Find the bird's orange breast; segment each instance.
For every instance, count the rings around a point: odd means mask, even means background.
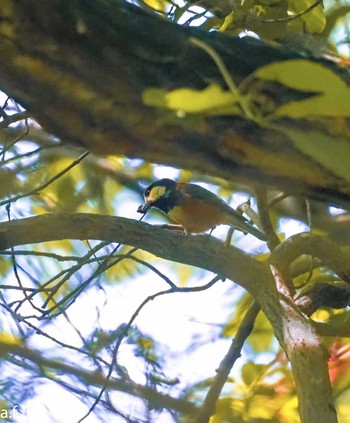
[[[224,222],[224,215],[222,211],[216,207],[201,200],[190,198],[184,198],[179,205],[177,205],[167,213],[168,217],[173,221],[183,226],[187,232],[196,233],[204,232]]]

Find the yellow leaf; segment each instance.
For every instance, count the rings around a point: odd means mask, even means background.
[[[264,313],[259,313],[256,319],[254,326],[254,330],[249,337],[249,342],[252,347],[254,351],[258,352],[270,350],[275,339],[274,336],[273,330],[270,323],[266,317]]]
[[[196,90],[188,88],[181,88],[168,92],[164,90],[155,88],[145,89],[143,96],[143,102],[149,106],[167,108],[172,110],[190,113],[207,113],[214,114],[221,113],[233,114],[238,113],[238,109],[235,104],[237,99],[234,96],[232,92],[223,90],[223,88],[216,84],[211,84],[203,90]]]
[[[137,339],[137,342],[139,346],[142,350],[148,351],[154,348],[154,341],[148,337],[141,337]]]
[[[153,9],[160,11],[165,11],[167,7],[169,4],[167,1],[163,0],[144,0],[144,4],[145,3],[150,7]]]
[[[6,169],[0,169],[0,198],[2,198],[16,194],[22,189],[22,185],[18,177],[14,171]]]
[[[350,411],[350,393],[349,389],[346,390],[345,390],[341,393],[342,394],[337,396],[336,405],[337,410],[339,419],[339,423],[347,423],[349,419]]]
[[[21,344],[21,340],[18,338],[9,333],[3,332],[1,333],[0,334],[0,343],[5,344],[12,345],[19,345]]]
[[[337,117],[341,116],[350,117],[350,87],[335,73],[330,69],[322,64],[300,59],[276,63],[272,63],[257,70],[254,75],[259,78],[267,80],[276,81],[288,87],[305,92],[314,93],[315,95],[309,98],[299,101],[292,101],[278,108],[275,114],[278,116],[288,116],[294,118],[325,116],[330,116]]]
[[[280,421],[288,421],[288,423],[299,423],[300,419],[298,411],[298,401],[296,396],[295,396],[286,401],[286,403],[280,408],[279,413],[280,417]]]
[[[111,261],[107,261],[107,265],[115,263],[113,266],[109,267],[105,273],[106,282],[113,283],[123,282],[125,278],[132,277],[134,276],[143,269],[142,264],[138,261],[133,260],[133,257],[135,257],[139,260],[143,260],[144,262],[148,263],[153,256],[145,251],[139,250],[135,252],[129,257],[126,256],[130,252],[130,247],[124,246],[117,252],[124,256],[119,260],[117,260],[117,257],[111,258]]]
[[[20,345],[22,341],[18,338],[9,333],[3,332],[1,333],[0,334],[0,357],[3,357],[10,352],[13,351],[13,347]]]
[[[255,395],[252,399],[249,404],[249,417],[248,421],[276,421],[272,419],[281,409],[288,400],[287,398],[282,397],[274,395],[273,396],[259,395]],[[298,418],[296,410],[291,409],[289,413],[285,413],[287,418],[279,421],[284,421],[290,423],[299,421],[301,420],[294,420]]]
[[[211,416],[210,423],[236,422],[242,422],[242,416],[244,415],[245,405],[244,401],[241,399],[229,397],[224,397],[217,400],[216,406],[215,415]]]
[[[47,208],[46,208],[41,205],[37,205],[33,203],[32,206],[32,214],[37,215],[44,214],[48,212]]]
[[[10,258],[8,257],[1,257],[0,260],[0,274],[3,276],[5,276],[8,271],[12,268],[12,264]]]
[[[178,277],[179,281],[178,286],[183,287],[185,287],[192,276],[193,276],[194,272],[194,268],[191,266],[187,266],[183,265],[178,268]]]

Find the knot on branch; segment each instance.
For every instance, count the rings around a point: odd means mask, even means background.
[[[298,294],[293,296],[295,303],[301,311],[310,316],[320,307],[344,308],[350,304],[350,263],[348,257],[341,248],[328,238],[320,235],[314,235],[310,233],[301,233],[291,237],[274,249],[271,254],[270,261],[271,265],[278,269],[279,273],[288,276],[293,273],[291,266],[295,260],[305,255],[311,256],[313,259],[312,266],[323,266],[329,269],[342,279],[342,283],[314,283]],[[299,274],[312,269],[309,262],[306,268],[302,266],[298,273]]]
[[[338,309],[346,307],[350,305],[350,286],[343,284],[319,283],[309,286],[296,297],[295,302],[299,309],[309,316],[313,314],[319,307],[330,307]]]

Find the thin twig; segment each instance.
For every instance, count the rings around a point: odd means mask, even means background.
[[[281,243],[274,229],[271,221],[270,216],[267,198],[267,193],[265,189],[260,188],[255,190],[256,197],[259,215],[263,231],[266,235],[268,240],[268,246],[271,252],[272,251],[281,244]],[[271,263],[270,266],[271,271],[276,283],[276,287],[281,294],[290,299],[295,295],[295,289],[293,284],[293,280],[288,271],[282,271],[280,267]]]
[[[90,251],[86,255],[82,257],[77,257],[77,264],[61,271],[46,282],[41,285],[28,296],[31,299],[36,295],[41,292],[51,293],[42,308],[46,308],[46,303],[52,299],[53,295],[57,293],[60,288],[74,273],[80,269],[85,265],[96,261],[96,259],[91,259],[91,255],[108,244],[107,242],[101,242]],[[24,300],[18,301],[18,305],[16,308],[17,312],[26,300],[25,298]],[[48,286],[53,283],[57,279],[63,277],[54,287],[49,288]],[[17,301],[15,303],[11,303],[12,307]]]
[[[244,95],[242,95],[241,91],[233,79],[225,64],[219,54],[208,44],[194,37],[189,38],[190,43],[199,48],[203,50],[213,59],[233,97],[233,104],[237,103],[240,107],[244,116],[249,119],[255,121],[256,119],[249,106]]]
[[[14,253],[17,256],[36,256],[50,258],[54,259],[61,262],[68,261],[73,261],[77,262],[81,261],[81,257],[79,256],[64,256],[54,253],[45,252],[29,250],[15,250]],[[11,255],[14,254],[10,251],[4,250],[0,250],[0,255]]]
[[[271,251],[272,250],[281,243],[273,228],[269,212],[267,198],[266,190],[260,188],[255,190],[255,195],[257,203],[258,213],[260,221],[262,231],[266,236],[268,240],[268,245]]]
[[[75,160],[68,166],[51,178],[41,185],[27,192],[10,198],[2,201],[0,202],[0,206],[7,204],[9,204],[15,202],[20,199],[23,198],[34,195],[38,195],[40,192],[69,171],[74,167],[79,164],[86,157],[90,154],[88,151],[86,151]]]
[[[211,281],[204,285],[199,287],[183,288],[179,288],[175,286],[170,288],[166,290],[157,292],[157,293],[147,297],[137,308],[131,317],[129,321],[123,328],[123,330],[117,341],[113,351],[112,361],[106,376],[105,382],[96,399],[90,407],[88,411],[77,423],[80,423],[88,417],[92,412],[101,400],[102,396],[108,387],[109,381],[112,375],[114,366],[117,364],[117,359],[118,351],[122,341],[126,335],[131,326],[141,311],[149,302],[161,296],[174,293],[195,292],[202,291],[208,289],[221,279],[221,276],[215,276]]]
[[[0,129],[4,129],[8,127],[8,126],[21,120],[27,119],[31,116],[30,115],[28,111],[21,111],[23,112],[19,112],[12,115],[7,115],[6,113],[6,117],[2,116],[4,121],[0,122]]]
[[[29,119],[25,118],[24,126],[24,130],[10,143],[5,146],[1,151],[1,154],[3,158],[2,162],[3,161],[5,157],[5,153],[11,148],[19,141],[23,138],[27,136],[29,133],[29,127],[28,120]]]
[[[63,342],[45,332],[40,328],[36,326],[30,322],[26,319],[22,319],[22,323],[23,322],[32,329],[36,331],[34,332],[39,335],[43,336],[48,339],[64,348],[66,348],[75,351],[88,357],[91,358],[91,352],[84,351],[83,349],[74,346]],[[106,365],[110,364],[102,358],[95,355],[94,359]]]
[[[33,309],[37,310],[38,312],[38,309],[27,294],[27,290],[25,290],[18,272],[16,257],[14,253],[15,251],[14,247],[11,247],[11,251],[12,253],[11,258],[13,269],[13,271],[19,287],[22,291],[25,298],[29,302]],[[6,207],[9,222],[10,220],[11,222],[11,218],[10,211],[11,206],[9,203]],[[14,311],[17,312],[17,310]]]
[[[284,18],[263,19],[256,18],[250,16],[249,19],[259,22],[268,23],[273,23],[286,22],[294,20],[308,13],[320,4],[321,4],[323,0],[318,0],[306,9],[305,10],[294,15],[288,16]]]
[[[0,289],[5,290],[17,290],[33,292],[33,291],[37,291],[37,288],[23,287],[25,286],[19,287],[21,286],[13,285],[1,284],[0,287]]]
[[[7,350],[10,357],[16,356],[21,358],[21,365],[28,360],[30,363],[35,364],[36,368],[48,368],[64,374],[73,376],[79,380],[83,381],[87,385],[91,387],[95,386],[99,386],[104,383],[104,376],[99,372],[90,372],[78,366],[76,362],[72,365],[66,363],[61,360],[46,358],[39,352],[22,344],[18,345],[10,344],[0,339],[0,347],[2,351]],[[152,400],[154,404],[160,408],[171,408],[180,412],[187,413],[193,412],[196,408],[194,404],[185,399],[177,399],[165,394],[160,393],[153,389],[142,385],[120,379],[109,380],[109,386],[114,390],[127,393],[136,397],[148,400]],[[48,376],[44,372],[41,376]]]
[[[121,259],[117,259],[111,263],[107,264],[110,259],[110,254],[104,259],[90,277],[81,284],[67,295],[61,300],[57,302],[54,306],[47,310],[43,313],[43,317],[49,314],[51,319],[52,313],[56,308],[60,309],[59,313],[60,315],[64,311],[59,308],[69,301],[68,300],[72,298],[73,302],[83,290],[98,276],[122,260],[131,256],[131,254],[138,249],[134,248],[129,251],[129,253],[125,255]],[[79,264],[73,268],[68,269],[68,273],[55,287],[53,292],[48,297],[42,307],[45,308],[50,300],[52,300],[53,297],[70,276],[69,275],[74,273],[78,269],[74,268],[81,266],[87,263],[83,263],[82,265]],[[99,261],[99,258],[95,258],[88,261],[90,262],[95,261]],[[92,255],[93,251],[92,249],[90,255]],[[121,246],[119,243],[117,247]]]
[[[34,155],[39,153],[45,149],[56,147],[57,146],[52,145],[52,146],[43,147],[41,146],[31,151],[13,156],[5,160],[1,160],[1,166],[4,166],[15,161],[21,160],[21,159],[30,157]],[[3,149],[1,152],[2,155],[3,151]]]

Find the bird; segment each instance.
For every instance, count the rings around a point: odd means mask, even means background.
[[[137,212],[145,214],[153,207],[157,208],[168,216],[170,220],[180,225],[184,228],[185,233],[201,233],[213,229],[219,225],[229,225],[250,234],[263,241],[267,241],[266,236],[258,229],[252,225],[240,214],[232,208],[222,199],[207,189],[192,183],[178,182],[168,178],[164,178],[154,182],[146,188],[144,193],[145,203],[138,207]]]

